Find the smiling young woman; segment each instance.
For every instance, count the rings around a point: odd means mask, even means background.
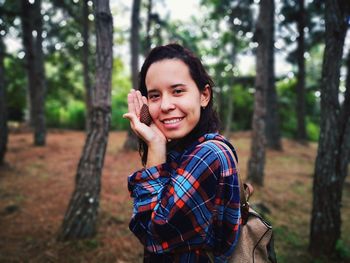
[[[214,262],[226,262],[236,246],[241,222],[238,179],[234,160],[237,156],[233,147],[222,135],[218,134],[218,119],[213,107],[213,82],[205,70],[201,62],[192,52],[177,44],[155,47],[145,60],[140,73],[140,85],[138,91],[132,90],[128,95],[128,113],[123,115],[130,120],[131,127],[140,139],[140,152],[144,168],[135,172],[128,177],[128,188],[134,200],[133,214],[129,227],[145,247],[144,262],[210,262],[208,251],[215,256]],[[152,121],[149,126],[140,121],[141,108],[147,103]],[[222,141],[231,148],[232,153],[222,146]]]
[[[185,63],[178,59],[166,59],[153,63],[149,68],[146,77],[146,84],[148,96],[148,103],[150,114],[155,124],[167,138],[173,140],[183,138],[193,130],[199,121],[200,117],[201,107],[205,108],[208,104],[210,97],[209,85],[200,92],[196,84],[190,75],[188,67]]]

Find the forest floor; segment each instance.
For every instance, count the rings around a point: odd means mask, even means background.
[[[75,131],[49,130],[46,147],[32,147],[32,134],[24,131],[10,133],[5,167],[0,168],[0,262],[120,262],[142,262],[142,247],[128,229],[128,225],[133,205],[126,187],[126,178],[131,172],[140,167],[138,152],[126,152],[121,149],[126,136],[126,132],[111,132],[103,168],[100,207],[98,219],[98,233],[95,238],[80,241],[58,242],[56,236],[61,224],[74,187],[75,175],[85,138],[85,133]],[[250,203],[262,203],[270,211],[265,215],[273,223],[275,235],[275,246],[279,262],[297,263],[350,262],[350,175],[344,186],[342,212],[342,239],[338,246],[338,252],[342,257],[330,261],[311,258],[307,251],[312,200],[312,178],[317,148],[316,144],[301,145],[291,140],[283,139],[283,152],[267,151],[265,175],[265,186],[261,188],[257,187]],[[230,140],[236,148],[239,156],[241,175],[245,177],[248,157],[250,152],[250,132],[238,132],[232,134]]]

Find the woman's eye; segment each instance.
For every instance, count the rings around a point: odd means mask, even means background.
[[[148,99],[153,100],[158,98],[160,96],[157,94],[152,94],[148,96]]]
[[[174,94],[180,94],[184,91],[183,90],[179,89],[174,89]]]

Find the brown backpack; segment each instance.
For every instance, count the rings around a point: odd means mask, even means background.
[[[250,207],[248,201],[254,190],[252,185],[248,183],[243,183],[238,172],[238,176],[240,191],[240,204],[242,223],[237,245],[233,253],[227,262],[232,263],[261,263],[266,262],[273,263],[277,263],[276,255],[274,249],[274,241],[272,228],[271,224],[264,219],[260,214]],[[219,141],[216,141],[228,150],[233,158],[237,171],[238,169],[237,161],[234,154],[229,146],[223,142]],[[211,262],[214,262],[214,256],[212,252],[207,252]]]

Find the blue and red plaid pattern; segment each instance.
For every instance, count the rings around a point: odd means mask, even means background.
[[[232,253],[237,243],[241,220],[238,178],[234,160],[238,156],[232,156],[228,150],[216,141],[222,141],[229,145],[235,154],[234,148],[224,137],[218,134],[206,134],[181,153],[173,151],[168,153],[166,163],[146,169],[141,169],[128,177],[128,188],[134,200],[133,215],[129,225],[130,229],[139,239],[145,247],[144,262],[210,262],[205,250],[211,250],[215,257],[215,262],[225,262]]]

